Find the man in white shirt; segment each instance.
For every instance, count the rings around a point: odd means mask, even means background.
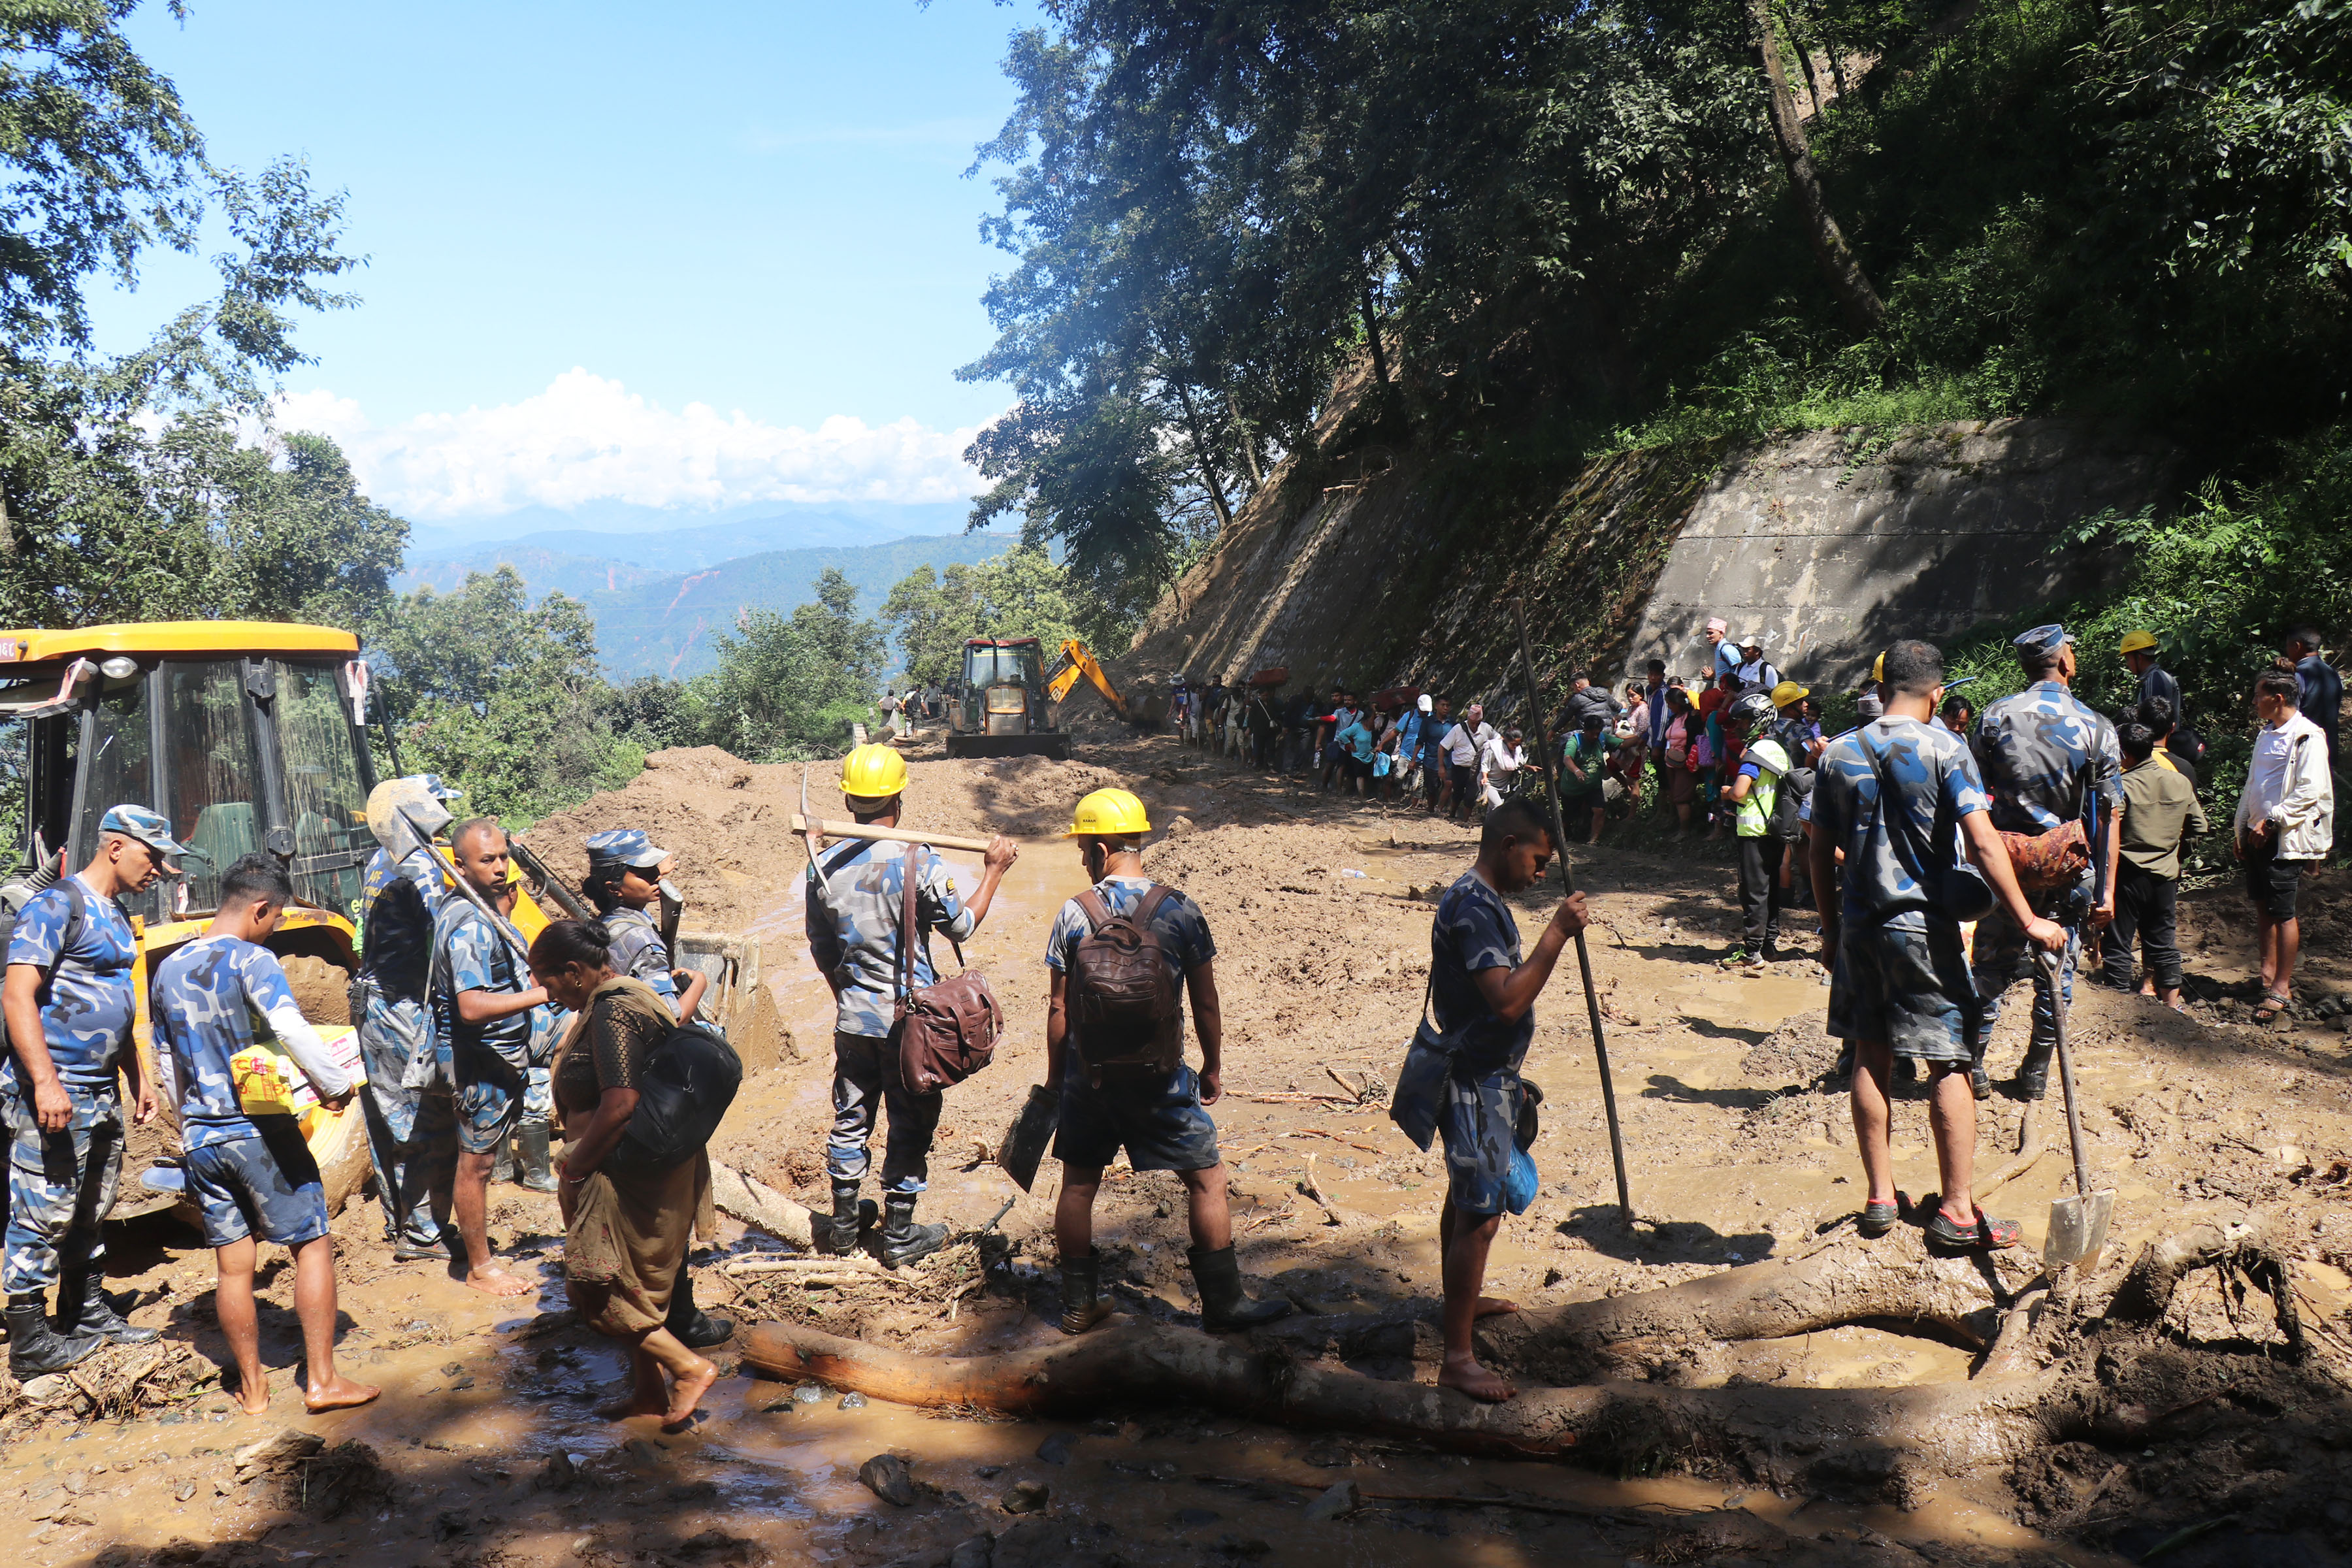
[[[1461,721],[1447,730],[1441,742],[1449,767],[1453,820],[1466,820],[1475,794],[1474,787],[1478,778],[1479,759],[1486,743],[1496,732],[1483,721],[1483,705],[1473,703],[1466,709]]]
[[[1743,690],[1762,689],[1768,691],[1780,683],[1780,673],[1765,657],[1762,633],[1752,631],[1742,638],[1739,659],[1734,669],[1741,682]]]
[[[2295,900],[2301,874],[2332,849],[2333,790],[2325,731],[2298,710],[2299,684],[2293,671],[2269,669],[2256,679],[2253,701],[2263,721],[2235,816],[2235,850],[2244,868],[2246,892],[2259,917],[2263,998],[2254,1016],[2256,1023],[2268,1025],[2291,1005],[2293,972],[2301,943]]]
[[[1482,783],[1481,804],[1488,809],[1500,805],[1517,773],[1527,763],[1520,729],[1513,727],[1486,742],[1481,752]]]

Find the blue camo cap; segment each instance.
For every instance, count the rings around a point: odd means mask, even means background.
[[[173,837],[167,819],[151,809],[131,804],[119,804],[106,810],[99,826],[102,834],[117,834],[132,838],[152,848],[164,858],[166,870],[175,871],[179,868],[171,863],[173,858],[191,852],[188,847]]]
[[[422,788],[436,799],[445,802],[462,798],[464,792],[446,783],[438,773],[426,773],[411,775]]]
[[[667,851],[653,845],[645,831],[634,829],[614,829],[589,836],[585,841],[592,861],[634,868],[645,868],[657,866],[670,858]]]
[[[2063,646],[2075,642],[2075,637],[2062,625],[2053,623],[2033,627],[2012,638],[2012,646],[2021,661],[2037,660],[2053,657]]]

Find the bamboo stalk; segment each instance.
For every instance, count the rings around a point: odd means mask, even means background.
[[[791,822],[792,832],[803,835],[813,827],[821,836],[831,838],[873,840],[929,845],[936,848],[954,849],[975,853],[984,852],[992,840],[987,839],[864,824],[817,819],[813,821],[795,812]]]

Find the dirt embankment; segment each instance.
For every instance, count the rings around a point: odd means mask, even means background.
[[[2033,1260],[1945,1283],[1982,1298],[1928,1314],[1840,1315],[1837,1285],[1897,1256],[1852,1237],[1862,1182],[1821,1020],[1824,977],[1801,950],[1753,980],[1714,966],[1732,941],[1731,867],[1709,846],[1576,853],[1599,920],[1589,936],[1620,1104],[1636,1223],[1619,1222],[1591,1041],[1570,963],[1540,1003],[1528,1070],[1548,1090],[1536,1205],[1504,1226],[1489,1279],[1543,1323],[1641,1318],[1635,1293],[1686,1283],[1770,1279],[1784,1259],[1832,1299],[1759,1339],[1687,1315],[1675,1331],[1522,1350],[1522,1376],[1617,1390],[1605,1476],[1556,1462],[1467,1459],[1355,1430],[1310,1433],[1138,1396],[1039,1422],[961,1419],[730,1375],[695,1432],[671,1437],[592,1414],[623,1369],[609,1343],[473,1295],[436,1268],[392,1264],[372,1201],[340,1220],[344,1361],[389,1392],[370,1410],[314,1420],[299,1414],[290,1269],[264,1274],[265,1351],[281,1395],[269,1418],[240,1418],[175,1355],[91,1383],[119,1426],[71,1423],[72,1390],[11,1405],[0,1494],[20,1501],[28,1564],[279,1564],[306,1553],[389,1568],[608,1568],[791,1561],[973,1564],[1658,1561],[1906,1563],[2116,1563],[2206,1524],[2161,1560],[2344,1562],[2352,1552],[2344,1312],[2352,1303],[2352,1062],[2332,1016],[2258,1032],[2217,1002],[2187,1017],[2084,985],[2074,1013],[2093,1170],[2119,1192],[2116,1241],[2065,1308],[2015,1312]],[[1103,739],[1077,763],[948,762],[929,741],[914,748],[909,825],[1021,836],[1024,851],[968,953],[1004,998],[1009,1029],[996,1065],[949,1095],[923,1208],[960,1239],[921,1271],[795,1264],[734,1221],[696,1267],[706,1302],[922,1356],[1019,1353],[1056,1346],[1053,1161],[1025,1195],[983,1158],[1041,1068],[1045,931],[1080,875],[1058,833],[1086,790],[1122,779],[1143,793],[1163,833],[1146,865],[1200,901],[1215,935],[1227,1040],[1220,1126],[1246,1276],[1300,1309],[1270,1356],[1377,1402],[1382,1386],[1433,1400],[1442,1161],[1404,1142],[1382,1112],[1426,966],[1431,895],[1468,866],[1470,829],[1303,792],[1156,740]],[[768,1005],[800,1052],[749,1079],[713,1152],[787,1195],[821,1199],[832,1004],[802,953],[798,771],[698,752],[661,753],[639,780],[535,828],[532,845],[575,876],[586,832],[635,825],[679,855],[690,926],[760,932]],[[1927,1441],[1929,1418],[1979,1392],[2005,1321],[2029,1323],[2001,1352],[2054,1377],[2090,1331],[2070,1304],[2105,1302],[2141,1246],[2198,1224],[2254,1224],[2286,1258],[2305,1344],[2302,1361],[2242,1268],[2186,1268],[2158,1321],[2102,1341],[2063,1418],[1975,1422],[1937,1454],[1992,1445],[1948,1469],[1883,1458],[1829,1466],[1822,1430],[1856,1409]],[[1196,1310],[1175,1178],[1116,1166],[1097,1204],[1097,1246],[1124,1320],[1175,1327]],[[188,1235],[156,1229],[117,1237],[112,1283],[173,1341],[219,1363],[208,1258]],[[338,1513],[230,1456],[289,1424],[336,1451]],[[2189,899],[2192,973],[2202,996],[2243,980],[2252,945],[2226,894]],[[499,1251],[543,1272],[542,1309],[562,1306],[552,1202],[502,1188],[493,1208]],[[1986,1202],[2038,1243],[2067,1167],[2059,1145]],[[1895,1106],[1898,1184],[1918,1203],[1937,1186],[1925,1101],[1914,1087]],[[2313,992],[2345,984],[2338,882],[2324,881],[2313,926]],[[2022,1106],[2001,1093],[1980,1110],[1980,1172],[2017,1147]],[[902,1507],[858,1484],[858,1467],[882,1450],[908,1457],[919,1489]],[[2025,1030],[2021,987],[1994,1038],[1995,1079],[2013,1071]],[[1747,1389],[1745,1426],[1679,1426]],[[808,795],[820,816],[841,810],[821,767]],[[1530,893],[1519,917],[1530,938],[1551,900]],[[1346,1480],[1353,1508],[1306,1506]]]

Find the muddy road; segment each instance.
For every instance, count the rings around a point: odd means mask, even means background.
[[[25,1564],[373,1564],[1040,1563],[2124,1563],[2200,1524],[2159,1562],[2345,1562],[2352,1546],[2351,1418],[2341,1392],[2352,1285],[2352,1068],[2333,1002],[2278,1031],[2252,1029],[2228,996],[2252,952],[2224,889],[2184,899],[2195,1012],[2080,986],[2073,1027],[2095,1173],[2118,1190],[2117,1237],[2085,1294],[2110,1289],[2144,1243],[2200,1221],[2256,1224],[2279,1247],[2306,1335],[2296,1394],[2252,1392],[2287,1349],[2263,1294],[2217,1270],[2189,1276],[2148,1342],[2189,1368],[2146,1395],[2155,1424],[2053,1437],[1956,1477],[1807,1471],[1786,1433],[1749,1432],[1743,1448],[1613,1475],[1559,1462],[1472,1459],[1409,1442],[1265,1426],[1202,1409],[1114,1402],[1077,1422],[913,1410],[743,1374],[732,1343],[702,1423],[680,1436],[594,1415],[623,1373],[611,1345],[565,1325],[553,1200],[494,1188],[493,1243],[544,1280],[535,1304],[488,1301],[436,1266],[393,1264],[370,1197],[338,1219],[345,1366],[387,1392],[372,1408],[310,1418],[292,1383],[300,1354],[283,1257],[263,1275],[264,1351],[277,1394],[267,1416],[238,1415],[219,1386],[209,1253],[166,1218],[117,1229],[110,1280],[167,1340],[90,1363],[79,1386],[4,1391],[0,1498],[12,1499]],[[1050,1219],[1056,1166],[1024,1195],[986,1159],[1042,1064],[1045,930],[1083,874],[1059,831],[1078,795],[1109,782],[1139,789],[1162,832],[1146,865],[1200,901],[1214,931],[1227,1033],[1222,1133],[1245,1274],[1309,1313],[1380,1329],[1299,1354],[1385,1380],[1433,1382],[1441,1159],[1413,1150],[1384,1116],[1385,1094],[1422,998],[1432,894],[1468,867],[1471,830],[1243,773],[1164,740],[1101,737],[1075,762],[955,762],[915,746],[909,825],[1022,837],[1024,852],[968,955],[996,984],[1010,1026],[994,1067],[949,1094],[922,1215],[952,1222],[960,1242],[919,1270],[798,1267],[775,1238],[730,1216],[695,1271],[704,1304],[744,1321],[786,1320],[908,1352],[978,1355],[1058,1344]],[[1826,976],[1805,956],[1748,979],[1715,967],[1737,931],[1725,846],[1577,848],[1624,1132],[1635,1221],[1618,1215],[1590,1037],[1570,963],[1544,996],[1527,1070],[1547,1091],[1536,1206],[1504,1226],[1488,1286],[1535,1312],[1852,1247],[1862,1181],[1822,1018]],[[798,771],[698,752],[661,753],[632,785],[547,822],[529,837],[561,868],[577,869],[582,833],[635,825],[680,855],[690,926],[758,933],[766,955],[758,1060],[712,1152],[783,1201],[822,1205],[832,1009],[802,949]],[[1759,1340],[1664,1337],[1611,1347],[1611,1375],[1681,1390],[1949,1390],[1983,1367],[1989,1333],[1889,1318]],[[1104,1185],[1097,1245],[1126,1320],[1181,1324],[1194,1309],[1175,1178],[1118,1169]],[[2340,882],[2327,879],[2306,927],[2306,995],[2350,988]],[[2059,1143],[1988,1201],[2036,1247],[2068,1168]],[[1896,1106],[1898,1184],[1918,1200],[1937,1184],[1917,1088]],[[2021,1106],[1997,1092],[1979,1126],[1979,1173],[2018,1147]],[[901,1507],[859,1482],[859,1467],[884,1452],[907,1459],[917,1495]],[[2023,1047],[2022,987],[1991,1053],[1998,1083]],[[821,770],[809,796],[823,816],[841,809]],[[1550,907],[1549,892],[1522,900],[1526,931]],[[284,1452],[236,1457],[290,1429]]]

